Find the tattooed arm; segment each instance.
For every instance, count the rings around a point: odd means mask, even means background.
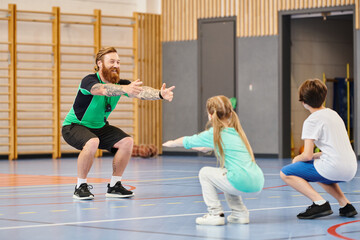
[[[123,89],[123,86],[119,85],[111,84],[106,84],[96,83],[91,89],[91,93],[94,95],[112,96],[118,96],[126,93],[125,92]]]
[[[161,99],[160,94],[160,90],[155,89],[147,86],[143,86],[142,89],[142,91],[135,97],[144,100],[157,100]]]
[[[176,86],[169,87],[171,88],[166,88],[166,83],[163,84],[160,90],[155,89],[151,87],[146,86],[142,86],[141,87],[142,83],[139,79],[128,85],[103,84],[99,83],[95,84],[91,89],[91,94],[95,95],[112,96],[117,96],[127,93],[129,97],[133,97],[138,98],[144,100],[154,100],[163,99],[168,101],[172,101],[173,97],[173,93],[172,91]]]
[[[173,98],[173,94],[172,90],[176,87],[174,86],[167,88],[165,83],[163,83],[163,84],[160,90],[159,90],[149,87],[146,86],[142,87],[142,91],[135,97],[145,100],[152,100],[163,99],[168,101],[171,102]]]
[[[108,96],[109,97],[114,96],[118,96],[126,93],[127,94],[131,97],[136,97],[142,90],[142,86],[141,88],[142,82],[139,80],[137,80],[128,85],[117,85],[109,83],[105,84],[98,83],[94,85],[91,89],[91,94],[96,95]]]

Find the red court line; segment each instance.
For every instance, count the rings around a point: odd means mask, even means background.
[[[68,184],[73,183],[74,185],[77,181],[77,177],[54,176],[38,175],[29,175],[9,174],[0,174],[0,187],[15,187],[22,186],[45,185],[51,185]],[[109,180],[110,179],[98,178],[88,178],[88,182],[99,183],[108,182]]]
[[[360,220],[354,220],[356,221],[352,221],[339,224],[333,226],[328,229],[328,233],[334,236],[342,239],[350,240],[354,240],[356,239],[346,237],[337,233],[336,230],[340,227],[344,225],[351,224],[351,223],[360,222]]]

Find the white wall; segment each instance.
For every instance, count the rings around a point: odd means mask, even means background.
[[[132,16],[133,12],[138,12],[153,13],[160,14],[161,8],[161,0],[30,0],[0,0],[0,9],[7,9],[9,3],[17,4],[17,9],[22,10],[50,11],[53,6],[61,7],[60,8],[62,12],[73,13],[93,13],[93,9],[101,9],[103,14],[108,15],[113,15]]]
[[[161,0],[137,0],[137,11],[140,12],[150,13],[161,14]]]

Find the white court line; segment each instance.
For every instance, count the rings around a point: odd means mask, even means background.
[[[158,216],[145,217],[127,218],[115,219],[101,220],[87,221],[75,222],[53,223],[46,224],[30,225],[19,226],[7,227],[0,227],[0,230],[4,230],[23,229],[30,228],[51,227],[61,226],[86,224],[101,223],[113,222],[128,221],[141,220],[154,219],[169,218],[178,217],[193,216],[202,215],[206,213],[192,213],[190,214],[166,215]],[[266,208],[252,209],[248,211],[258,211],[277,210],[284,209],[301,208],[309,206],[307,205],[299,205],[297,206],[278,207],[270,208]],[[338,203],[331,203],[331,205],[338,205]],[[351,202],[354,203],[360,203],[360,201],[356,201],[358,202]],[[231,211],[225,211],[225,213],[229,213]]]

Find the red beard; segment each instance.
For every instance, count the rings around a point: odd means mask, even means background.
[[[102,75],[104,76],[105,80],[111,83],[118,83],[120,79],[119,77],[120,69],[115,67],[107,68],[104,66],[101,71],[102,71]],[[112,71],[115,70],[116,70],[116,72]]]

